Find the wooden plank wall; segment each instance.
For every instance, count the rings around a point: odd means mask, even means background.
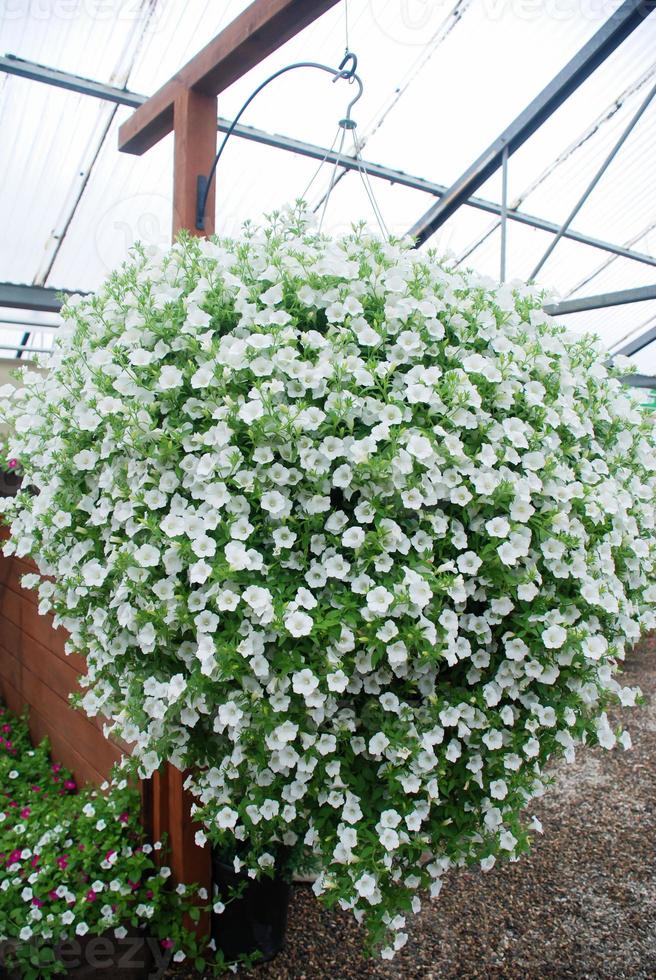
[[[64,645],[67,635],[63,629],[54,629],[52,615],[39,615],[36,592],[22,589],[20,581],[24,574],[36,570],[28,560],[0,555],[0,696],[12,711],[20,712],[28,707],[31,733],[35,743],[46,736],[50,739],[53,758],[62,763],[73,772],[78,782],[100,783],[109,775],[112,765],[121,758],[121,749],[105,738],[102,732],[103,718],[89,719],[81,711],[73,709],[67,699],[69,693],[78,689],[77,676],[86,669],[83,658],[75,654],[66,655]]]
[[[21,588],[20,581],[24,574],[36,570],[29,560],[3,556],[0,550],[0,699],[18,714],[27,707],[32,738],[36,742],[48,736],[53,758],[72,771],[78,783],[100,784],[107,778],[113,765],[130,747],[123,743],[107,740],[102,733],[104,718],[92,719],[72,708],[67,699],[69,693],[79,689],[78,677],[85,669],[84,659],[76,654],[66,655],[64,648],[67,635],[63,629],[54,629],[52,615],[39,615],[37,593]],[[190,795],[182,790],[183,774],[167,764],[152,779],[139,781],[141,800],[141,821],[149,837],[154,841],[167,833],[169,844],[165,858],[172,868],[174,881],[197,882],[211,890],[209,848],[201,849],[194,842],[195,826],[190,817]],[[199,935],[208,931],[208,917],[203,915],[197,929]],[[8,534],[0,527],[0,547]]]

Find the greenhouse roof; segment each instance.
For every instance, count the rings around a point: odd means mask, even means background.
[[[244,0],[115,0],[17,0],[4,6],[0,24],[0,116],[1,215],[0,276],[0,321],[0,345],[48,348],[58,321],[49,290],[93,291],[136,240],[164,245],[170,240],[173,139],[171,133],[140,157],[118,151],[118,129],[140,105],[248,5]],[[220,117],[228,124],[251,91],[276,69],[299,60],[339,65],[347,43],[356,54],[365,92],[354,110],[363,157],[371,166],[372,187],[387,228],[400,235],[415,227],[482,154],[626,3],[603,0],[457,0],[342,0],[218,96]],[[596,330],[611,351],[629,350],[639,372],[656,373],[656,327],[656,97],[656,16],[642,16],[637,26],[553,112],[544,112],[538,128],[507,159],[506,277],[530,278],[550,243],[639,109],[641,116],[536,278],[564,302],[599,296],[612,305],[566,314],[562,320],[575,330]],[[279,78],[258,96],[244,117],[242,135],[231,140],[217,170],[217,233],[235,233],[245,218],[254,219],[302,195],[314,176],[307,199],[312,206],[320,204],[332,175],[330,161],[316,171],[352,93],[322,73],[303,70]],[[498,168],[437,228],[428,243],[486,274],[500,278],[502,243],[502,170]],[[374,225],[374,215],[357,167],[341,171],[327,206],[324,228],[336,232],[362,217]],[[631,302],[614,303],[617,291],[631,291]],[[16,284],[36,287],[17,300]]]

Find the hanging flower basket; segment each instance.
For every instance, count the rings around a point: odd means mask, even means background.
[[[360,228],[336,240],[317,234],[301,209],[274,216],[263,229],[248,225],[237,240],[183,238],[166,253],[141,250],[92,297],[69,302],[63,311],[69,334],[59,340],[47,380],[27,374],[22,391],[6,392],[11,443],[38,495],[22,493],[4,505],[13,529],[8,551],[32,555],[53,582],[27,577],[90,665],[84,710],[109,716],[147,777],[166,759],[191,771],[203,841],[239,856],[237,868],[258,877],[270,872],[281,844],[320,865],[315,891],[326,904],[349,909],[368,927],[369,942],[389,958],[406,942],[408,917],[421,908],[425,888],[436,897],[448,868],[478,863],[485,870],[528,849],[532,827],[521,814],[548,783],[547,762],[560,754],[571,760],[579,743],[629,746],[628,734],[612,732],[605,710],[611,703],[633,704],[638,692],[617,682],[618,667],[642,631],[654,627],[655,446],[653,421],[638,410],[596,338],[571,335],[543,312],[540,292],[522,284],[499,285],[400,242],[380,240]]]

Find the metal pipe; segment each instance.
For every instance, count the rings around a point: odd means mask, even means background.
[[[501,231],[500,254],[500,283],[504,284],[506,277],[507,230],[508,206],[507,208],[508,194],[508,190],[507,186],[508,178],[508,149],[506,145],[503,151],[502,158],[502,189],[501,212]]]
[[[528,278],[534,280],[554,250],[573,220],[579,212],[624,144],[656,94],[656,84],[650,91],[647,96],[633,116],[606,158],[567,217],[554,239],[550,243],[544,254]]]
[[[0,314],[0,327],[27,326],[38,328],[32,332],[47,331],[56,331],[60,329],[60,324],[46,324],[33,320],[2,317]]]
[[[52,348],[39,348],[22,345],[8,345],[0,343],[0,350],[4,350],[13,351],[21,353],[27,352],[34,353],[52,353]]]
[[[647,301],[656,299],[656,285],[650,285],[591,296],[571,299],[557,303],[544,305],[544,311],[550,315],[557,316],[605,308],[614,306]]]

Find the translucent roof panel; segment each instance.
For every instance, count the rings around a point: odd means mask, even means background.
[[[0,32],[2,42],[1,53],[13,55],[104,82],[123,85],[125,81],[118,74],[119,67],[131,61],[148,26],[155,26],[157,18],[152,15],[158,4],[148,0],[133,0],[117,3],[104,3],[99,0],[56,0],[44,3],[27,0],[15,0],[3,4]]]
[[[598,334],[610,350],[617,349],[627,340],[640,333],[656,322],[656,300],[595,310],[563,316],[560,321],[570,329],[580,332],[590,332]]]
[[[652,343],[636,354],[632,358],[636,365],[636,371],[647,374],[656,375],[656,343]],[[652,322],[652,326],[656,325],[656,313]]]
[[[0,238],[0,280],[22,283],[33,282],[43,284],[48,275],[51,260],[59,240],[66,230],[67,216],[84,187],[95,149],[115,107],[64,90],[36,84],[21,78],[0,76],[3,85],[0,100],[0,172],[3,176],[0,192],[0,227],[12,230]]]
[[[54,314],[31,311],[27,313],[9,308],[0,307],[0,359],[16,357],[19,348],[35,348],[41,350],[47,350],[51,347],[53,338],[62,319]],[[23,351],[21,356],[28,357],[29,349]]]
[[[367,153],[392,165],[448,185],[462,173],[598,29],[601,20],[580,15],[580,5],[566,0],[562,5],[567,17],[553,18],[548,5],[533,5],[529,16],[518,16],[514,4],[492,4],[479,0],[457,5],[461,14],[453,27],[448,16],[452,4],[387,4],[387,17],[379,15],[369,29],[374,35],[394,36],[394,20],[405,22],[397,48],[412,50],[414,58],[410,67],[402,69],[392,59],[385,67],[387,83],[380,91],[378,112],[365,120],[364,134],[368,139]],[[368,58],[362,57],[362,71],[368,76]]]
[[[378,0],[366,3],[349,2],[348,18],[342,1],[219,96],[219,114],[230,119],[257,84],[274,71],[297,60],[339,64],[347,41],[356,54],[366,91],[354,111],[366,158],[449,186],[597,31],[622,0],[593,4],[562,0],[556,5],[491,3],[487,0]],[[0,221],[13,232],[0,242],[0,281],[93,290],[138,239],[165,245],[170,233],[173,141],[169,135],[141,158],[117,152],[117,129],[132,110],[20,78],[0,75],[1,172]],[[149,96],[249,4],[244,0],[139,0],[117,3],[75,0],[49,5],[16,0],[0,19],[0,50]],[[646,20],[509,161],[509,203],[550,222],[562,222],[656,80],[656,14]],[[652,179],[656,147],[656,99],[573,224],[576,230],[656,256],[656,185]],[[233,137],[217,172],[217,229],[225,234],[304,193],[318,162]],[[258,96],[244,117],[244,123],[324,146],[330,145],[354,87],[307,70],[284,75]],[[579,296],[656,282],[656,269],[564,239],[539,275],[540,281],[561,296]],[[465,205],[438,232],[429,243],[466,264],[498,277],[501,237],[496,216]],[[387,227],[396,234],[404,233],[435,200],[429,194],[371,179]],[[326,212],[324,227],[334,232],[361,218],[376,227],[370,202],[357,173],[339,179]],[[552,239],[549,233],[509,221],[507,244],[507,278],[528,277]],[[599,329],[609,345],[647,321],[654,311],[636,306],[567,318],[571,327]],[[309,189],[308,201],[316,207],[331,177],[326,165]],[[502,190],[498,172],[476,194],[498,204]]]

